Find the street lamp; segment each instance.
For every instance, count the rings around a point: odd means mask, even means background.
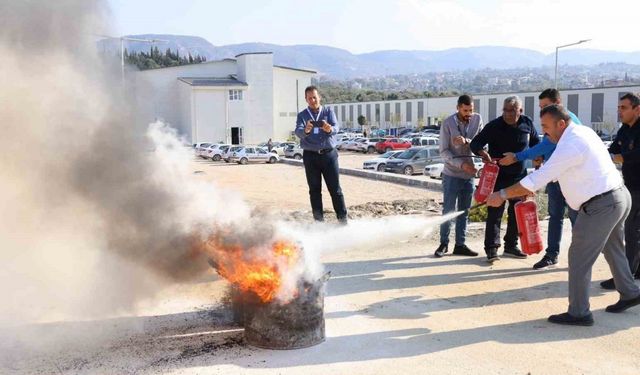
[[[124,52],[124,41],[131,41],[144,42],[148,43],[153,44],[157,42],[168,43],[168,40],[156,39],[147,39],[128,37],[124,36],[118,37],[109,36],[105,35],[96,35],[106,39],[111,39],[120,40],[120,46],[121,68],[121,77],[124,84],[124,73],[125,69]]]
[[[591,39],[587,39],[585,40],[580,40],[580,41],[569,44],[558,46],[556,47],[555,56],[555,67],[554,82],[554,86],[557,90],[558,84],[557,86],[558,66],[558,49],[563,48],[580,44],[590,41],[591,41]]]

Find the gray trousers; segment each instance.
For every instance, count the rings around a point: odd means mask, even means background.
[[[572,240],[568,253],[569,259],[569,306],[568,313],[575,317],[583,317],[590,314],[589,293],[592,271],[592,267],[602,251],[610,267],[616,287],[623,300],[635,298],[640,295],[640,289],[634,282],[625,252],[624,239],[624,223],[631,209],[631,198],[627,189],[623,187],[609,194],[597,198],[581,207],[573,227]]]

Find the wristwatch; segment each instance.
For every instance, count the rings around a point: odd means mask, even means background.
[[[500,196],[503,200],[507,200],[508,199],[507,194],[505,189],[501,189],[499,192]]]

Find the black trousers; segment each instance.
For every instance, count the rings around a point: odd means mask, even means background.
[[[323,221],[322,182],[323,177],[328,190],[331,196],[334,210],[338,220],[346,220],[347,216],[347,212],[343,194],[339,182],[339,173],[338,152],[334,149],[329,152],[322,154],[315,152],[305,150],[303,153],[303,162],[305,169],[306,177],[309,188],[310,201],[312,209],[313,216],[316,221]]]
[[[631,211],[625,222],[625,245],[626,255],[632,272],[640,276],[640,195],[640,191],[630,191],[631,195],[632,203]]]
[[[518,232],[515,215],[514,206],[520,199],[511,199],[504,203],[498,207],[488,207],[488,214],[486,224],[484,245],[486,251],[490,248],[498,248],[501,246],[500,235],[500,227],[505,208],[508,201],[507,218],[507,230],[504,239],[505,248],[515,248],[518,244]],[[502,189],[510,186],[516,183],[526,176],[526,172],[521,175],[499,175],[495,186],[494,191],[498,191]]]

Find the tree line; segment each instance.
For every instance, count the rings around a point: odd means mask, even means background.
[[[143,51],[137,52],[129,52],[126,48],[124,52],[124,57],[126,64],[135,65],[138,69],[143,70],[153,69],[176,66],[201,63],[206,61],[206,57],[198,55],[192,56],[190,53],[186,55],[181,56],[177,50],[174,52],[168,47],[164,53],[159,51],[158,47],[153,46],[148,53]]]

